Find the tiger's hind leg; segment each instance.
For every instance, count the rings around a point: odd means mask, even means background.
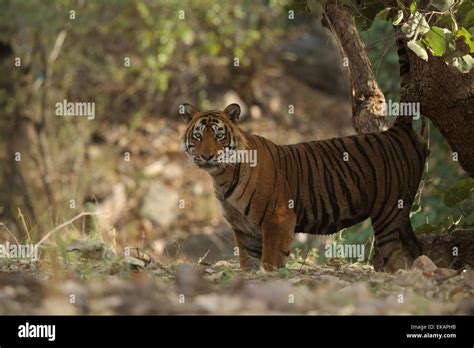
[[[390,214],[382,214],[382,216],[376,219],[372,219],[372,223],[374,231],[375,242],[374,246],[375,252],[373,260],[373,264],[376,271],[394,272],[399,269],[410,268],[415,258],[421,255],[422,251],[420,245],[413,232],[409,216],[409,209],[401,209],[392,213],[392,217]]]

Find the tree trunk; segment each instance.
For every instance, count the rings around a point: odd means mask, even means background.
[[[427,62],[420,59],[408,49],[410,65],[410,89],[401,97],[402,101],[419,102],[421,114],[431,120],[448,142],[453,152],[453,160],[458,162],[470,177],[474,177],[474,71],[464,74],[446,65],[442,58],[430,56]],[[380,107],[386,101],[375,80],[370,63],[354,22],[348,11],[340,1],[334,0],[328,0],[325,4],[326,25],[337,37],[349,62],[353,95],[353,123],[355,130],[359,133],[382,130],[384,125],[382,119],[383,111]],[[392,2],[393,7],[398,5]]]
[[[427,62],[423,61],[410,51],[409,56],[411,69],[410,78],[409,101],[420,103],[420,110],[422,115],[430,119],[448,142],[453,152],[458,154],[458,156],[453,155],[453,160],[459,160],[459,163],[469,176],[474,177],[474,70],[466,74],[461,73],[445,64],[441,58],[430,56]]]
[[[363,133],[380,131],[385,128],[385,119],[384,112],[385,98],[377,83],[373,73],[370,61],[366,53],[365,46],[360,38],[354,21],[347,10],[339,1],[330,0],[325,3],[324,10],[323,25],[329,28],[336,36],[342,48],[345,61],[349,66],[351,79],[352,103],[352,110],[353,112],[352,121],[354,129],[359,133]]]

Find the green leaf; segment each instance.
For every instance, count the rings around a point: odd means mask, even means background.
[[[432,224],[424,224],[420,226],[415,230],[416,235],[417,234],[433,233],[436,232],[438,229],[438,227]]]
[[[440,233],[444,233],[449,231],[455,224],[455,223],[454,219],[452,215],[447,215],[438,225],[438,229]]]
[[[468,180],[462,180],[456,184],[457,185],[447,190],[443,200],[445,205],[448,207],[453,207],[460,203],[469,197],[471,189],[473,189],[473,185],[474,180],[468,178]]]
[[[434,57],[435,56],[441,56],[445,53],[446,49],[446,42],[444,33],[443,29],[435,26],[433,26],[424,36],[425,43],[430,49]]]
[[[393,21],[392,20],[392,24],[396,26],[400,24],[404,16],[403,12],[402,10],[398,10],[397,14]]]
[[[387,20],[388,15],[391,9],[392,8],[389,7],[385,8],[376,15],[376,19],[377,18],[381,20]]]
[[[468,12],[462,22],[462,25],[467,28],[472,27],[474,26],[474,8]]]
[[[443,12],[447,11],[454,2],[454,0],[433,0],[432,3],[433,6],[440,11]]]
[[[462,73],[469,73],[474,67],[474,59],[472,56],[468,55],[463,55],[465,56],[457,57],[453,58],[452,63],[452,65],[456,68]]]
[[[416,41],[420,34],[423,35],[427,33],[430,29],[429,25],[426,20],[424,15],[418,12],[413,13],[415,14],[411,14],[406,23],[402,24],[401,31],[406,38],[412,38]]]
[[[471,34],[466,28],[462,27],[461,27],[456,34],[456,37],[463,37],[465,42],[469,47],[470,49],[470,53],[474,53],[474,41],[473,43]]]
[[[465,223],[468,225],[474,225],[474,212],[470,213],[465,219]]]
[[[407,47],[413,51],[417,56],[426,61],[428,60],[428,54],[421,41],[416,41],[412,40],[407,42]]]
[[[432,189],[432,193],[435,194],[437,194],[444,195],[446,192],[447,191],[439,187],[435,187]]]
[[[410,13],[412,14],[416,11],[417,5],[416,6],[416,1],[412,1],[410,5]]]

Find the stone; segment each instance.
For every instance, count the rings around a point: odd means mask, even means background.
[[[424,272],[428,273],[435,272],[437,268],[437,267],[431,259],[425,255],[420,255],[413,263],[413,267],[421,270]]]
[[[151,182],[147,191],[144,196],[142,205],[140,211],[140,215],[148,219],[154,223],[162,227],[169,227],[175,220],[178,213],[178,202],[179,198],[177,193],[169,188],[161,182],[157,180]]]

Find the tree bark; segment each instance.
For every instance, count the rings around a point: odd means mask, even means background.
[[[453,152],[457,153],[459,163],[469,176],[474,177],[474,70],[466,74],[449,67],[441,58],[430,56],[427,62],[423,61],[410,51],[409,56],[411,69],[410,76],[410,88],[406,97],[411,102],[419,102],[421,114],[431,120],[447,141]],[[452,160],[457,160],[455,155]]]
[[[386,126],[384,112],[385,98],[377,83],[372,70],[371,64],[366,52],[364,44],[360,38],[354,21],[345,7],[338,0],[328,0],[324,7],[323,25],[327,27],[334,33],[342,47],[344,57],[349,65],[351,82],[352,111],[353,111],[352,121],[354,129],[359,133],[375,132],[383,130]]]

